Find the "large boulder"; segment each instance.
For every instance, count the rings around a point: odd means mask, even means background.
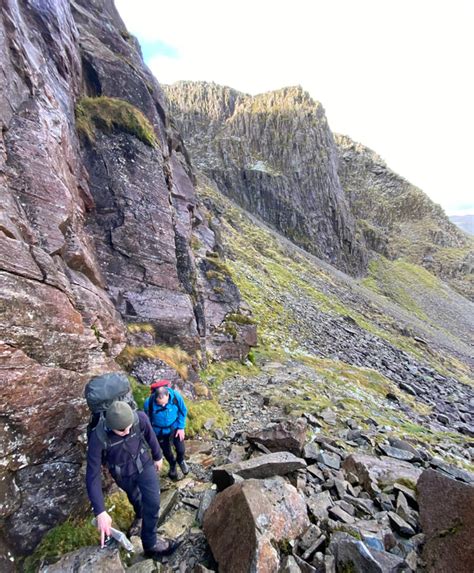
[[[299,458],[288,452],[275,452],[240,462],[224,465],[213,469],[212,479],[217,485],[220,491],[231,485],[239,478],[246,479],[261,479],[277,475],[282,476],[292,472],[306,467],[306,462],[301,458]]]
[[[411,486],[415,486],[422,472],[419,468],[407,462],[384,456],[378,457],[362,454],[352,454],[345,459],[343,465],[344,470],[355,475],[365,490],[372,493],[376,493],[377,489],[388,485],[392,485],[397,482],[403,482],[407,483]]]
[[[289,419],[257,432],[247,435],[248,441],[253,444],[256,443],[264,445],[270,452],[288,451],[297,456],[301,455],[306,439],[307,420],[303,418],[296,419],[298,420]]]
[[[220,573],[247,573],[251,571],[262,573],[273,573],[279,569],[280,557],[277,549],[278,543],[294,539],[303,533],[310,525],[304,499],[293,486],[285,482],[283,478],[277,477],[272,479],[258,480],[252,479],[235,484],[216,496],[215,500],[205,514],[203,528],[212,552],[218,564]]]
[[[474,531],[474,486],[463,483],[450,478],[434,470],[429,469],[424,471],[419,480],[417,487],[421,526],[426,538],[423,555],[429,571],[433,573],[472,573],[474,569],[474,553],[473,549]]]
[[[99,547],[85,547],[75,551],[64,555],[57,563],[41,567],[40,573],[86,573],[93,571],[96,573],[120,573],[125,571],[121,562],[119,550],[116,548],[108,548],[104,550]]]

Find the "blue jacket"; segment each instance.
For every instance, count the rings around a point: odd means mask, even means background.
[[[133,460],[132,455],[137,455],[143,443],[141,436],[132,433],[124,437],[119,436],[110,430],[107,431],[112,446],[106,451],[105,462],[108,467],[120,466],[124,477],[130,476],[138,472],[136,464]],[[102,444],[93,430],[89,438],[87,453],[86,483],[88,495],[93,507],[95,516],[102,513],[105,509],[101,480],[102,452]],[[148,419],[143,412],[138,412],[141,434],[151,450],[151,454],[154,461],[160,460],[162,456],[160,447]],[[140,456],[143,466],[151,462],[149,451],[143,451]],[[126,439],[127,444],[123,445]]]
[[[187,408],[181,394],[176,390],[169,388],[169,398],[168,403],[164,406],[157,404],[153,394],[145,400],[144,407],[145,414],[149,415],[149,405],[151,399],[153,407],[150,419],[153,429],[158,437],[165,436],[170,434],[177,429],[184,429],[186,424]]]

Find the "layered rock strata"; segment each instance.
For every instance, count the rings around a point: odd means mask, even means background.
[[[181,82],[164,88],[171,109],[196,166],[215,182],[221,191],[249,211],[257,215],[300,246],[352,274],[361,274],[365,269],[367,254],[363,245],[356,238],[354,221],[342,190],[337,173],[338,161],[337,150],[321,104],[313,100],[299,87],[286,88],[252,97],[228,88],[200,82]]]

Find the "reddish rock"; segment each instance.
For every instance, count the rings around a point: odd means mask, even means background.
[[[275,547],[280,542],[294,539],[303,533],[310,525],[307,515],[305,501],[295,488],[287,483],[281,477],[262,480],[247,480],[229,487],[217,496],[205,514],[203,528],[212,552],[222,573],[246,573],[251,570],[261,573],[273,573],[279,569],[280,557]]]
[[[474,569],[474,553],[473,549],[474,531],[474,486],[452,479],[436,471],[430,469],[424,471],[417,484],[418,499],[422,531],[426,537],[423,553],[423,558],[426,562],[428,571],[432,573],[472,573]]]
[[[154,324],[156,333],[149,344],[166,343],[205,353],[213,338],[215,322],[203,303],[210,289],[198,280],[199,270],[191,246],[192,234],[207,237],[209,250],[218,250],[217,239],[199,210],[192,173],[181,139],[170,126],[161,89],[143,62],[136,41],[125,37],[123,23],[112,2],[82,0],[27,3],[7,0],[0,11],[0,69],[4,80],[0,92],[0,185],[2,196],[0,219],[0,268],[1,356],[0,413],[3,450],[0,477],[1,526],[0,545],[15,554],[31,552],[46,531],[59,523],[84,500],[82,466],[84,459],[83,431],[87,416],[83,395],[84,384],[92,375],[117,369],[114,359],[126,345],[126,321]],[[127,101],[147,116],[158,145],[150,147],[130,133],[97,129],[94,142],[79,138],[74,107],[83,96],[105,96]],[[224,315],[240,311],[240,295],[231,280],[228,300],[216,302]],[[230,340],[234,355],[244,357],[250,346],[244,339]]]

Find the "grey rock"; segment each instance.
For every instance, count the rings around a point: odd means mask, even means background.
[[[401,449],[386,445],[381,444],[379,447],[387,456],[392,457],[396,459],[408,461],[413,461],[416,456],[411,452],[404,449]]]
[[[92,571],[99,573],[123,573],[125,570],[121,562],[118,548],[110,548],[102,549],[99,547],[85,547],[65,555],[55,564],[45,566],[40,569],[40,573],[89,573]]]
[[[397,532],[407,537],[411,537],[416,533],[412,527],[403,519],[397,514],[391,511],[389,511],[388,515],[392,524]]]
[[[307,501],[307,505],[310,512],[315,518],[322,519],[328,517],[328,509],[334,505],[333,501],[328,491],[317,494],[313,496]]]
[[[347,512],[339,506],[328,507],[328,514],[333,518],[348,524],[353,524],[355,521],[354,517]]]
[[[205,490],[201,498],[199,507],[198,509],[196,518],[199,524],[202,525],[204,519],[204,515],[214,499],[217,493],[216,490]]]
[[[179,494],[177,489],[170,489],[163,492],[160,497],[160,510],[159,514],[158,525],[161,525],[169,514],[176,504],[178,500]]]
[[[341,466],[341,461],[340,457],[336,454],[329,454],[325,452],[320,452],[317,457],[317,460],[321,463],[331,468],[335,469],[339,469]]]
[[[228,464],[213,469],[212,476],[213,481],[217,484],[219,491],[221,491],[235,482],[235,475],[245,479],[255,478],[260,479],[278,475],[285,475],[296,470],[306,468],[306,462],[301,458],[299,458],[288,452],[277,452],[268,454],[233,464]]]
[[[329,550],[335,557],[336,567],[336,571],[342,571],[347,567],[352,567],[353,573],[401,573],[405,565],[404,560],[396,556],[384,551],[378,551],[344,533],[334,533],[331,539]]]
[[[304,417],[296,420],[287,420],[273,426],[263,429],[256,433],[249,433],[247,437],[248,441],[253,444],[257,443],[263,445],[271,452],[290,452],[297,456],[301,454],[306,437],[307,421]]]
[[[283,558],[280,566],[279,573],[301,573],[301,570],[294,556],[288,555]]]

